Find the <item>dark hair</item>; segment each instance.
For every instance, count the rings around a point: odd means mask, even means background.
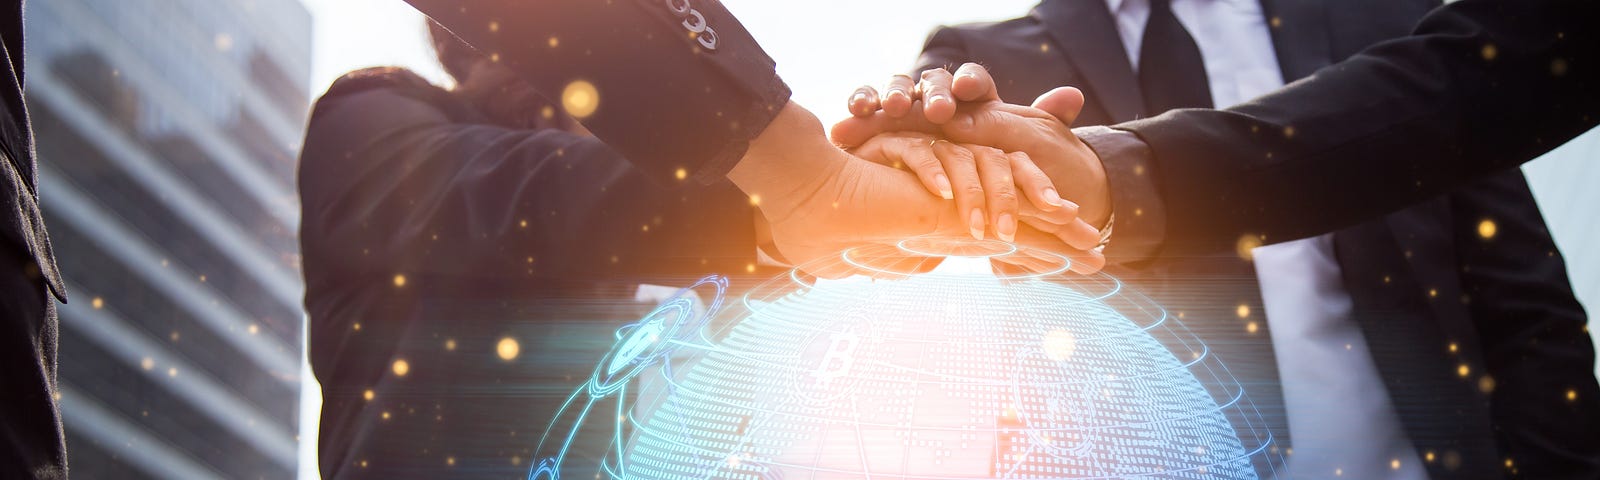
[[[452,94],[498,125],[522,129],[534,129],[553,128],[572,131],[578,123],[561,112],[558,106],[549,101],[509,69],[491,60],[437,23],[429,20],[428,26],[434,49],[442,67],[456,82],[456,87],[450,90]]]
[[[431,20],[426,20],[435,53],[444,70],[459,83],[464,82],[470,73],[472,65],[483,57],[470,46],[463,42],[441,25]]]

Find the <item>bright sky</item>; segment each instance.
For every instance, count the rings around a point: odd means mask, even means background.
[[[723,0],[724,4],[751,30],[768,53],[778,62],[779,72],[794,91],[794,100],[817,114],[827,124],[848,116],[843,106],[848,95],[860,84],[881,82],[889,76],[909,69],[928,33],[937,25],[1007,19],[1025,14],[1037,0],[926,0],[910,2],[843,0],[815,0],[804,2],[774,2],[770,0]],[[317,96],[342,73],[365,66],[396,65],[408,67],[437,82],[445,78],[434,59],[420,15],[400,0],[304,0],[316,20],[312,90]],[[879,20],[877,24],[860,21],[846,21],[846,17]]]

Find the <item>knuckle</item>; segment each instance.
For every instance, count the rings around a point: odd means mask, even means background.
[[[992,178],[988,180],[986,188],[995,195],[1000,196],[1008,196],[1015,197],[1017,190],[1010,175],[1005,175],[997,178]]]
[[[975,158],[973,153],[968,149],[956,147],[946,142],[940,142],[935,144],[949,155],[950,158],[964,164],[971,164],[975,163]]]
[[[1032,168],[1025,172],[1027,177],[1039,182],[1046,184],[1052,184],[1053,180],[1043,170],[1036,168]]]
[[[940,164],[938,160],[932,155],[928,154],[925,152],[920,152],[909,156],[906,162],[914,167],[938,167]]]

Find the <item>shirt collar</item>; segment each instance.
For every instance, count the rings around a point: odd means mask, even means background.
[[[1106,0],[1106,2],[1108,9],[1113,15],[1117,14],[1120,9],[1128,0]],[[1230,1],[1225,2],[1228,3],[1234,3],[1236,2]]]

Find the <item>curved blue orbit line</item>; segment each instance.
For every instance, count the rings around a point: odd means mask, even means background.
[[[614,401],[613,415],[612,437],[597,467],[600,474],[615,479],[646,478],[629,473],[630,443],[652,438],[698,460],[697,474],[657,478],[681,479],[710,478],[738,466],[729,452],[746,452],[754,433],[783,417],[814,419],[786,409],[796,402],[821,405],[854,394],[851,386],[825,398],[808,398],[793,390],[777,405],[742,404],[682,382],[670,357],[681,351],[703,356],[720,352],[766,374],[801,378],[811,370],[785,361],[800,359],[793,354],[732,349],[711,330],[712,320],[721,314],[729,280],[713,274],[682,290],[638,320],[616,330],[616,342],[597,365],[594,374],[565,400],[553,418],[576,414],[569,431],[559,434],[554,419],[539,440],[536,456],[554,449],[529,469],[529,480],[557,480],[583,424],[600,401]],[[1266,458],[1263,469],[1273,478],[1282,473],[1274,437],[1263,427],[1261,414],[1223,362],[1216,360],[1199,336],[1142,293],[1125,289],[1121,280],[1101,272],[1073,285],[1100,284],[1107,288],[1059,302],[1017,305],[1010,309],[986,307],[986,311],[1003,310],[1052,312],[1083,305],[1099,306],[1134,323],[1130,329],[1075,340],[1078,348],[1103,342],[1136,341],[1161,330],[1192,356],[1164,368],[1100,379],[1028,383],[1035,393],[1067,387],[1093,391],[1111,384],[1126,384],[1130,392],[1141,391],[1144,377],[1159,378],[1188,370],[1189,379],[1201,374],[1224,388],[1226,396],[1204,408],[1180,410],[1178,415],[1129,423],[1059,427],[1033,425],[1035,413],[1029,409],[1016,409],[1026,447],[1008,461],[1008,470],[991,472],[1006,479],[1032,458],[1087,456],[1093,444],[1086,439],[1067,447],[1054,446],[1046,435],[1179,423],[1239,410],[1239,421],[1222,420],[1240,441],[1252,439],[1238,455],[1179,468],[1071,478],[1131,478],[1207,471],[1212,467],[1248,469],[1257,457]],[[741,319],[762,321],[816,338],[845,332],[827,329],[829,322],[807,323],[765,313],[768,307],[808,296],[819,286],[800,277],[799,268],[790,270],[785,282],[740,295]],[[726,447],[711,448],[687,441],[686,433],[696,428],[684,413],[688,406],[716,406],[748,413],[749,430]],[[629,413],[628,385],[649,367],[660,367],[654,376],[665,391],[651,397],[673,402],[675,425],[654,425]],[[1022,405],[1020,382],[962,376],[880,360],[869,360],[869,365],[902,371],[919,385],[1009,387],[1015,405]],[[873,478],[963,479],[972,477],[889,474],[831,468],[760,458],[738,473],[764,479],[780,479],[782,470],[852,475]],[[1039,342],[978,341],[911,339],[876,336],[869,330],[849,333],[860,342],[888,340],[920,345],[974,348],[1029,347]],[[880,289],[866,289],[835,298],[856,308],[833,316],[839,318],[874,318],[866,308],[885,293]],[[877,277],[913,277],[918,273],[898,271],[853,258],[854,249],[841,253],[839,262]],[[1040,281],[1066,271],[1067,257],[1034,250],[1061,258],[1063,267],[1050,272],[997,277],[1006,282]],[[905,425],[855,420],[823,419],[827,423],[853,424],[859,443],[860,428],[900,427]],[[1094,415],[1100,401],[1085,397],[1066,416]],[[695,314],[691,295],[708,287],[714,291],[703,313]],[[936,252],[915,250],[906,240],[896,246],[914,255],[935,256]],[[1009,246],[983,258],[1017,254],[1019,247]],[[1114,308],[1105,303],[1122,295],[1125,307]],[[917,431],[958,431],[954,428],[927,426]],[[868,379],[845,376],[840,380],[856,382]],[[1000,434],[1000,426],[982,433]],[[850,408],[860,414],[852,396]]]
[[[677,319],[695,318],[692,322],[676,322],[671,329],[661,332],[669,334],[687,330],[698,334],[702,326],[720,312],[729,282],[726,277],[712,275],[703,278],[690,286],[682,289],[636,322],[619,327],[615,335],[618,341],[597,365],[595,372],[578,390],[573,392],[557,410],[555,417],[559,418],[575,405],[580,397],[585,397],[582,408],[570,431],[562,439],[562,445],[554,456],[543,458],[531,468],[527,478],[531,480],[559,480],[561,468],[575,438],[593,406],[600,401],[614,394],[625,392],[627,383],[654,362],[668,356],[678,343],[666,335],[652,342],[664,346],[648,352],[639,351],[627,359],[615,358],[624,350],[634,345],[627,340],[635,340],[631,334],[657,320],[666,312],[677,312]],[[694,317],[691,298],[697,288],[710,285],[714,289],[711,302],[699,317]],[[541,436],[536,452],[543,451],[556,424],[552,422]],[[624,362],[626,372],[620,375],[613,366],[619,361]],[[623,415],[622,402],[617,402],[617,411],[619,418]],[[615,435],[621,436],[619,421]]]

